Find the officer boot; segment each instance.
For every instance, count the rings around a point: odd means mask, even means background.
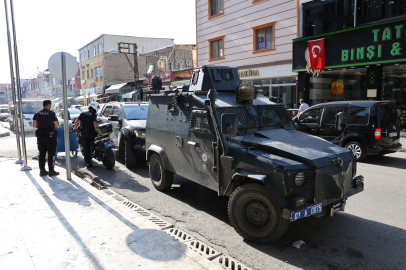
[[[55,171],[54,168],[55,167],[49,167],[49,176],[52,177],[50,176],[55,176],[59,175],[59,172]]]
[[[48,171],[47,171],[44,169],[40,169],[40,177],[45,176],[49,174]]]

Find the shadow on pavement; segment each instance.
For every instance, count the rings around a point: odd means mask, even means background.
[[[390,167],[400,169],[406,169],[406,153],[404,153],[404,158],[402,158],[391,156],[367,156],[362,162],[367,164],[376,165],[387,167]]]

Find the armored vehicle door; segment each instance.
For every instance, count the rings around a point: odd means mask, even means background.
[[[190,150],[195,168],[199,173],[195,177],[197,182],[214,190],[218,191],[218,185],[217,174],[212,170],[216,163],[213,144],[216,140],[216,138],[208,110],[192,110],[190,120],[190,135],[187,143]]]

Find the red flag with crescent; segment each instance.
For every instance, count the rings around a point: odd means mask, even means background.
[[[312,69],[321,69],[325,68],[325,53],[324,38],[320,39],[308,41],[309,62],[309,68]]]

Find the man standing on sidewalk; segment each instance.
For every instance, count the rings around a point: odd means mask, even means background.
[[[83,142],[82,147],[83,145],[84,156],[86,167],[88,168],[92,167],[90,153],[91,155],[91,146],[94,139],[97,135],[96,129],[98,125],[97,119],[96,110],[93,106],[89,106],[89,110],[82,112],[75,122],[73,130],[76,130],[80,120],[81,124],[82,130],[81,130]]]
[[[39,160],[40,176],[44,176],[46,175],[53,176],[60,174],[54,170],[54,163],[53,163],[57,145],[56,132],[55,127],[59,127],[59,123],[54,112],[50,111],[51,105],[51,100],[43,100],[43,109],[34,114],[33,121],[33,127],[37,128],[36,133],[38,149],[40,153],[39,156]],[[49,172],[45,170],[45,156],[48,151],[48,164]]]
[[[303,99],[300,99],[300,104],[301,104],[299,108],[298,113],[300,114],[304,111],[309,108],[309,105],[306,103],[305,103]]]

